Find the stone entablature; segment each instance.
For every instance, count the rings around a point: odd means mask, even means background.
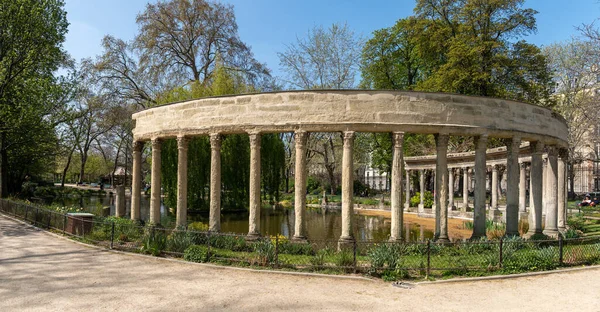
[[[526,141],[543,141],[547,144],[567,147],[567,125],[563,119],[548,109],[533,105],[500,99],[457,95],[453,94],[397,91],[333,90],[317,91],[291,91],[205,98],[170,104],[147,109],[132,116],[135,121],[134,140],[149,140],[154,137],[169,137],[203,135],[215,132],[224,134],[254,132],[289,132],[301,129],[310,132],[334,132],[341,131],[374,132],[442,133],[453,135],[474,135],[487,134],[491,137],[510,138],[517,135]]]
[[[421,156],[405,157],[405,170],[416,170],[425,169],[432,170],[436,168],[437,155],[429,155],[425,156]],[[447,154],[448,168],[458,168],[473,167],[475,159],[475,151],[469,151],[471,152],[453,153]],[[488,166],[501,165],[507,165],[507,147],[503,146],[486,150],[486,163]],[[531,150],[529,142],[525,142],[519,146],[519,163],[527,163],[531,162]],[[547,158],[547,155],[543,155],[543,158]]]

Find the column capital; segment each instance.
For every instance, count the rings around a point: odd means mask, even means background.
[[[402,148],[404,139],[404,132],[393,132],[393,144],[394,148]]]
[[[547,149],[548,156],[558,156],[559,151],[557,147],[552,145],[548,146],[546,146],[546,151]]]
[[[493,164],[490,166],[493,173],[494,171],[497,172],[499,168],[499,165],[497,164]]]
[[[528,165],[527,164],[526,162],[521,162],[520,164],[519,162],[520,168],[525,169],[526,169]]]
[[[248,132],[249,137],[250,141],[250,146],[252,147],[256,147],[260,148],[261,144],[261,133],[259,132]]]
[[[158,148],[162,147],[161,146],[161,139],[157,138],[152,138],[151,140],[151,144],[153,149]]]
[[[544,147],[544,143],[541,141],[532,141],[534,142],[530,142],[530,144],[532,147],[532,154],[537,154],[541,155],[543,153]]]
[[[476,149],[486,149],[487,147],[488,134],[482,134],[480,135],[475,137],[475,145]]]
[[[188,138],[184,136],[178,136],[177,138],[177,142],[178,150],[187,150],[188,148],[189,138]]]
[[[309,133],[303,130],[298,130],[294,132],[294,143],[296,148],[299,149],[297,148],[303,149],[306,144],[308,137]]]
[[[448,134],[440,133],[438,134],[434,134],[434,138],[438,146],[443,145],[447,145],[449,140],[449,136]]]
[[[349,143],[351,143],[354,139],[355,135],[355,131],[345,131],[344,130],[343,135],[344,144]]]
[[[213,150],[220,150],[222,141],[222,135],[219,133],[211,133],[209,137],[210,139],[210,143],[212,151]]]
[[[135,153],[140,153],[142,151],[144,144],[144,142],[142,141],[134,141],[132,146],[134,154]]]

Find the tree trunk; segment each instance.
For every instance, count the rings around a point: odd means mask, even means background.
[[[79,184],[82,184],[83,182],[85,171],[85,165],[87,161],[87,151],[83,151],[85,152],[81,154],[81,166],[79,180]]]
[[[64,187],[65,182],[68,169],[69,169],[72,158],[73,152],[74,154],[75,147],[73,147],[70,152],[67,159],[67,162],[63,170],[63,172],[61,180],[61,187]]]

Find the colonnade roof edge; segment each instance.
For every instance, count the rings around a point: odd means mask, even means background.
[[[501,99],[443,93],[379,90],[312,90],[308,91],[286,91],[211,97],[173,103],[150,108],[134,114],[134,140],[145,141],[155,138],[204,135],[212,133],[291,132],[299,130],[310,132],[337,132],[341,131],[374,132],[438,133],[454,135],[476,136],[485,134],[494,137],[504,138],[517,137],[530,141],[540,141],[562,147],[567,146],[567,126],[564,118],[548,109],[530,104]]]

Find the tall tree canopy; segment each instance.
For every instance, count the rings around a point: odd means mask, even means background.
[[[56,71],[68,62],[68,58],[62,47],[68,27],[63,0],[15,0],[0,2],[0,184],[0,197],[5,197],[10,192],[19,192],[23,180],[27,177],[43,172],[43,163],[51,162],[56,145],[55,125],[59,123],[64,106],[68,101],[71,82],[67,77],[55,76]]]
[[[223,65],[230,70],[234,70],[243,75],[251,85],[260,85],[270,78],[269,70],[254,58],[250,48],[239,37],[233,6],[207,0],[161,0],[155,3],[148,3],[144,12],[138,15],[136,20],[140,28],[140,33],[136,36],[135,45],[141,52],[141,62],[143,66],[151,68],[153,72],[162,72],[169,71],[176,75],[180,75],[186,77],[205,86],[211,82],[217,62],[220,58]]]
[[[309,31],[306,38],[297,38],[296,42],[289,44],[284,52],[278,53],[281,67],[286,74],[285,80],[287,84],[293,88],[310,89],[346,89],[355,87],[355,77],[358,71],[362,41],[346,24],[334,24],[327,29],[318,26]]]
[[[548,69],[546,59],[538,47],[519,39],[536,31],[535,20],[536,11],[522,7],[525,0],[418,0],[415,10],[415,16],[400,20],[394,26],[376,31],[363,50],[363,86],[372,88],[413,89],[428,91],[450,92],[468,95],[493,96],[530,102],[538,105],[551,106],[555,103],[551,99],[553,85],[551,73]]]

